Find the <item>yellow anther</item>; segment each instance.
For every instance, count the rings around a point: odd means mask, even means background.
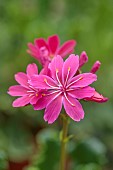
[[[58,71],[60,70],[56,69],[56,73],[60,72]]]
[[[70,67],[68,67],[68,71],[70,71]]]
[[[36,97],[38,97],[38,93],[36,93]]]
[[[46,96],[47,95],[42,93],[42,96]]]
[[[44,82],[47,82],[47,80],[48,79],[44,78]]]
[[[50,58],[53,59],[54,55],[50,54]]]
[[[83,78],[82,75],[79,79],[80,80],[84,79]]]

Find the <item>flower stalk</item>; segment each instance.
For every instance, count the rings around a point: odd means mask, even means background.
[[[67,116],[63,114],[62,118],[63,122],[62,132],[61,139],[61,151],[60,166],[60,170],[65,170],[66,166],[66,147],[68,140],[66,139],[68,139],[67,135],[68,131],[68,128],[69,120]]]

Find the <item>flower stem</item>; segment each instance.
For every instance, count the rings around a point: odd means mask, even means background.
[[[63,117],[63,126],[62,130],[61,145],[61,151],[60,166],[60,170],[65,170],[66,164],[66,148],[67,140],[65,139],[67,139],[68,125],[69,122],[67,116],[63,115],[62,119]]]

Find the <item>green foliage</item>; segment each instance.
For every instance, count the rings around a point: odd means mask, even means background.
[[[3,152],[5,151],[0,149],[0,170],[6,170],[7,166],[7,158],[5,157],[7,157],[5,152]]]
[[[39,170],[46,170],[44,169],[48,170],[53,169],[51,170],[56,170],[57,164],[59,163],[60,147],[58,139],[58,133],[56,131],[49,129],[45,129],[47,130],[43,130],[39,133],[38,138],[38,142],[40,146],[39,152],[38,153],[33,162],[34,165],[33,165],[26,170],[33,170],[31,169],[36,170],[34,169]]]
[[[101,166],[100,166],[96,164],[91,163],[86,165],[81,165],[77,166],[74,170],[102,170]]]
[[[99,140],[92,138],[90,139],[86,139],[88,140],[78,142],[76,147],[75,148],[72,153],[72,156],[76,163],[79,164],[83,164],[94,163],[102,165],[103,164],[106,162],[105,153],[106,153],[106,149],[104,145]]]

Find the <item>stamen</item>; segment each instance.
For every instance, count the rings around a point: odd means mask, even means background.
[[[75,90],[75,88],[70,88],[66,90],[66,92],[73,91]],[[78,89],[84,88],[82,87],[76,87],[76,90]]]
[[[42,93],[42,96],[46,96],[46,94]]]
[[[59,79],[58,74],[59,70],[57,68],[56,71],[56,77],[58,82],[61,87],[62,85]]]
[[[36,97],[38,97],[38,93],[36,93]]]
[[[59,92],[53,99],[53,100],[57,98],[62,92]]]
[[[78,81],[83,79],[82,75],[80,78],[79,76],[79,78],[68,85],[67,88],[70,87],[70,86]]]
[[[68,67],[68,71],[70,71],[70,69],[72,68]]]
[[[34,94],[30,94],[29,97],[34,96]]]
[[[69,67],[68,66],[68,71],[67,75],[64,86],[66,86],[68,80],[69,74],[71,68]]]
[[[44,78],[44,82],[50,87],[53,89],[59,89],[59,87],[56,87],[49,84],[46,78]]]
[[[64,95],[67,101],[73,106],[76,106],[72,103],[71,102],[67,97],[65,92]]]
[[[26,92],[30,93],[34,93],[34,90],[29,90]]]
[[[58,91],[54,91],[48,94],[43,94],[46,96],[50,96],[48,95],[54,94],[60,92],[60,90],[56,90]],[[62,93],[62,92],[61,91],[61,93]]]

